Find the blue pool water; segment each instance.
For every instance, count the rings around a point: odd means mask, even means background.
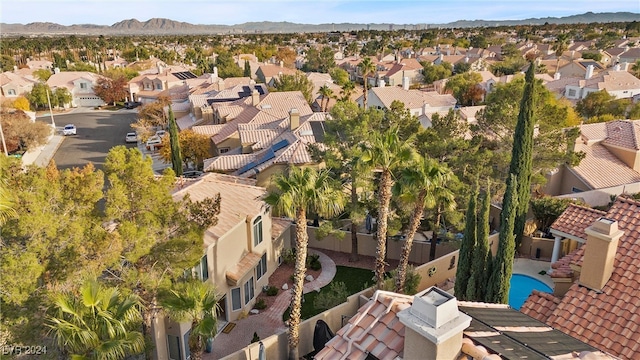
[[[518,311],[534,289],[537,290],[551,293],[553,290],[547,285],[541,281],[529,276],[521,274],[513,274],[510,282],[509,299],[509,305]]]

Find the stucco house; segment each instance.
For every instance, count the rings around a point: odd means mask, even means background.
[[[217,224],[205,230],[203,241],[203,256],[199,264],[189,270],[195,277],[215,285],[219,298],[218,328],[223,327],[226,323],[247,315],[255,303],[256,297],[268,283],[268,278],[282,261],[281,255],[285,249],[290,247],[289,236],[289,222],[278,219],[272,219],[270,207],[261,201],[267,190],[255,185],[255,181],[221,174],[210,173],[194,181],[188,181],[173,193],[174,199],[182,199],[187,193],[194,202],[220,194],[221,206]],[[156,356],[159,360],[188,358],[188,334],[191,323],[177,323],[163,316],[157,316],[153,323]]]
[[[33,85],[37,83],[35,79],[17,74],[12,72],[7,71],[0,74],[0,99],[5,100],[3,99],[15,100],[19,96],[29,93],[33,89]]]
[[[298,70],[287,68],[282,62],[278,65],[272,64],[264,64],[259,66],[255,73],[257,82],[266,84],[267,86],[274,87],[275,81],[278,78],[283,75],[295,75]]]
[[[66,88],[72,96],[71,105],[73,107],[94,107],[104,105],[104,101],[96,95],[93,89],[101,75],[90,72],[79,71],[67,72],[60,72],[56,69],[51,77],[46,82],[50,89],[54,90],[58,88]]]
[[[610,200],[610,196],[615,196],[625,193],[631,193],[640,192],[640,120],[618,120],[609,122],[580,125],[581,134],[574,145],[574,151],[581,151],[586,155],[578,166],[571,167],[564,165],[549,175],[545,189],[545,193],[553,196],[572,197],[579,197],[592,206],[606,205]]]
[[[128,82],[129,100],[139,101],[143,103],[150,103],[156,101],[163,91],[166,91],[174,87],[185,85],[191,88],[190,82],[195,81],[199,84],[198,77],[186,68],[174,66],[169,67],[158,61],[156,67],[152,69],[142,72]]]

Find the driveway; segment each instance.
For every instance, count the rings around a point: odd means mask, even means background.
[[[52,159],[60,169],[84,166],[91,161],[97,169],[102,169],[108,151],[113,147],[119,145],[124,145],[135,148],[136,144],[125,144],[125,134],[132,131],[130,125],[137,120],[137,112],[128,110],[118,111],[97,111],[77,112],[66,114],[54,115],[56,127],[59,131],[65,124],[74,124],[77,129],[77,135],[66,136]],[[50,118],[48,116],[38,118],[39,121],[50,122]]]

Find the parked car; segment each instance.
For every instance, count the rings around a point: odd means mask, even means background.
[[[125,138],[125,142],[128,143],[137,143],[138,141],[137,133],[135,132],[130,132],[126,134]]]
[[[65,125],[62,132],[64,136],[72,135],[76,135],[77,134],[75,125],[71,124],[66,124],[68,125]]]
[[[126,109],[133,109],[137,107],[142,105],[142,103],[140,102],[125,102],[124,105]]]
[[[204,173],[201,171],[193,170],[183,171],[182,177],[187,178],[197,178],[203,175]]]
[[[157,132],[156,130],[155,136],[157,136],[161,138],[163,138],[165,136],[166,132],[165,130],[158,130]]]
[[[161,147],[162,147],[162,138],[161,138],[157,136],[151,136],[146,142],[146,148],[151,151],[155,150]]]

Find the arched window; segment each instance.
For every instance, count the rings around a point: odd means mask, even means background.
[[[254,246],[256,246],[262,242],[263,241],[262,220],[261,216],[259,216],[254,220],[253,225],[253,240]]]

